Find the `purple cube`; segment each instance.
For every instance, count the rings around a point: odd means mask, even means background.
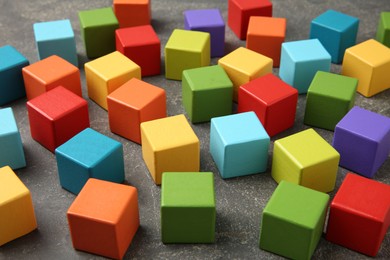
[[[333,143],[333,147],[340,153],[340,166],[348,169],[366,177],[372,178],[381,165],[386,161],[390,151],[390,118],[378,114],[355,106],[342,118],[335,128]]]
[[[219,10],[220,9],[201,9],[199,10],[190,10],[184,11],[185,30],[189,30],[206,32],[210,33],[211,53],[211,57],[219,57],[224,56],[225,27],[225,23]]]

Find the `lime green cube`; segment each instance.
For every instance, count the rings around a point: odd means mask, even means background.
[[[81,35],[82,37],[88,58],[97,58],[115,51],[116,50],[115,41],[115,30],[119,28],[119,24],[117,19],[111,7],[104,8],[89,10],[81,11],[78,13],[80,22]]]
[[[211,118],[232,114],[232,110],[233,84],[226,73],[223,68],[217,65],[210,66],[186,70],[183,72],[182,87],[182,99],[183,105],[192,123],[206,122],[211,120]]]
[[[383,44],[390,48],[390,12],[383,12],[380,14],[380,18],[379,21],[376,35],[376,39]]]
[[[308,125],[333,131],[336,125],[348,112],[354,106],[356,92],[358,81],[357,79],[341,75],[339,75],[327,72],[318,71],[312,81],[307,93],[305,114],[304,119],[304,123]]]
[[[329,199],[329,195],[285,181],[282,181],[275,190],[263,211],[261,225],[259,245],[261,249],[292,259],[310,259],[313,254],[322,235]]]
[[[163,243],[213,243],[215,239],[215,231],[216,209],[214,188],[213,173],[209,172],[165,172],[162,177],[161,196],[161,234]]]
[[[189,69],[207,66],[210,64],[210,34],[205,32],[191,31],[187,30],[175,29],[172,33],[165,47],[165,71],[167,79],[181,80],[183,71]]]

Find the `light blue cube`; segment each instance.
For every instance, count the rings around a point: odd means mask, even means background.
[[[210,152],[216,164],[222,178],[229,178],[258,173],[266,171],[268,156],[268,150],[270,142],[270,138],[254,112],[243,113],[213,118],[211,119],[210,142]]]
[[[71,63],[77,67],[78,63],[76,45],[74,33],[70,22],[67,18],[66,20],[61,20],[45,22],[35,23],[33,26],[36,44],[38,52],[38,56],[40,60],[41,60],[50,56],[55,55],[59,56]]]
[[[331,64],[331,56],[322,45],[318,39],[310,39],[308,40],[303,40],[290,42],[286,42],[282,44],[280,67],[279,71],[279,75],[281,79],[298,90],[299,94],[306,93],[317,71],[322,71],[329,72]]]
[[[0,106],[26,96],[23,78],[22,73],[22,68],[29,65],[29,61],[20,53],[13,47],[9,45],[4,46],[0,47]]]
[[[346,49],[355,45],[357,36],[359,23],[359,19],[333,10],[329,10],[312,20],[311,24],[310,33],[310,38],[313,39],[317,38],[322,44],[329,53],[331,57],[332,62],[339,64],[342,62],[344,54]]]
[[[63,188],[75,194],[79,193],[89,178],[94,178],[119,183],[124,182],[124,169],[123,148],[122,144],[90,128],[87,128],[56,149],[55,152],[57,163],[60,183]]]
[[[19,130],[16,122],[14,116],[13,112],[11,108],[0,109],[0,168],[5,166],[9,166],[13,169],[18,169],[26,166],[26,164],[22,142]]]

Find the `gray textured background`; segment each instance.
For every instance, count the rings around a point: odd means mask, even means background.
[[[0,0],[0,45],[11,44],[29,59],[30,63],[37,62],[37,53],[35,48],[32,24],[36,22],[64,19],[70,19],[76,36],[82,79],[84,97],[88,100],[91,124],[92,128],[123,143],[125,158],[126,182],[138,188],[141,225],[125,257],[139,259],[181,259],[185,258],[200,259],[208,258],[217,259],[277,259],[281,257],[258,249],[259,225],[262,211],[276,186],[270,174],[270,167],[266,173],[226,180],[221,179],[209,153],[209,123],[192,125],[201,142],[201,171],[214,171],[217,208],[216,243],[207,245],[163,245],[160,239],[159,218],[160,188],[154,184],[142,159],[140,146],[111,133],[107,121],[107,112],[88,99],[85,83],[85,76],[82,65],[87,61],[81,39],[77,11],[110,6],[112,1],[106,0],[83,1],[79,0],[42,0],[38,1],[20,0]],[[73,250],[66,220],[66,211],[76,196],[61,188],[59,184],[55,159],[54,155],[31,139],[25,99],[6,105],[13,108],[21,133],[27,161],[27,168],[15,171],[32,193],[38,225],[38,229],[32,233],[0,247],[0,259],[97,259],[101,257]],[[309,33],[310,21],[323,12],[331,8],[358,17],[360,24],[357,42],[361,42],[375,36],[380,11],[390,11],[390,0],[273,0],[275,17],[286,17],[288,21],[286,41],[306,39]],[[153,25],[161,40],[162,51],[172,30],[184,26],[182,11],[189,9],[219,8],[226,22],[227,16],[227,0],[198,0],[192,1],[170,0],[153,0],[152,5]],[[184,112],[181,102],[181,82],[168,80],[164,76],[144,77],[147,82],[163,88],[167,91],[167,103],[168,115],[176,115]],[[365,259],[365,256],[333,244],[322,238],[313,257],[317,259]],[[357,94],[356,105],[390,117],[390,89],[371,98],[366,98]],[[302,122],[306,96],[302,95],[299,98],[295,127],[274,137],[272,141],[307,128]],[[245,46],[245,42],[241,41],[226,26],[226,53],[230,52],[240,46]],[[390,160],[388,159],[374,177],[378,181],[390,184]],[[390,235],[388,231],[377,259],[390,259]],[[333,132],[316,129],[329,143],[332,139]],[[345,176],[346,171],[340,168],[336,185],[336,191]],[[332,65],[332,72],[340,72],[340,66]],[[216,64],[218,59],[213,59],[211,64]],[[271,143],[270,156],[273,148]]]

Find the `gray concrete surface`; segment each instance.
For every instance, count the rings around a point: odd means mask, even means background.
[[[85,76],[82,65],[87,61],[81,39],[77,13],[81,10],[110,6],[112,1],[106,0],[83,1],[79,0],[44,0],[38,1],[16,0],[0,0],[0,46],[7,44],[13,45],[33,63],[37,61],[37,53],[35,48],[32,24],[36,22],[56,20],[70,18],[75,33],[79,56],[83,87],[83,93],[89,104],[90,119],[92,128],[123,143],[125,157],[126,183],[138,187],[141,225],[125,256],[126,259],[277,259],[281,258],[258,248],[259,229],[261,213],[276,186],[270,174],[270,166],[266,173],[226,180],[221,179],[209,153],[209,123],[192,125],[201,142],[201,170],[215,172],[215,188],[217,203],[216,243],[208,245],[163,245],[160,239],[159,216],[160,188],[154,184],[142,159],[140,146],[111,133],[107,121],[107,112],[88,99],[85,83]],[[23,99],[7,105],[13,108],[21,133],[27,161],[27,168],[15,171],[32,193],[39,228],[32,233],[0,247],[0,259],[98,259],[101,257],[74,250],[71,243],[65,212],[76,197],[59,186],[55,157],[31,138],[25,102]],[[323,12],[331,8],[357,17],[361,20],[357,41],[361,42],[375,36],[380,11],[390,11],[390,0],[273,0],[275,17],[287,17],[288,24],[286,41],[306,39],[309,33],[310,21]],[[163,49],[172,30],[184,26],[182,11],[187,9],[220,8],[226,22],[227,16],[227,0],[198,0],[194,1],[170,0],[152,0],[153,25],[161,40]],[[181,101],[181,82],[168,80],[163,75],[143,78],[148,82],[164,88],[167,92],[167,107],[169,116],[184,113]],[[312,258],[317,259],[365,259],[366,256],[333,244],[322,238]],[[390,89],[371,98],[366,98],[357,94],[356,105],[390,117]],[[272,141],[307,128],[302,122],[305,105],[305,96],[301,95],[299,99],[296,122],[294,127],[274,137]],[[226,26],[226,51],[230,52],[240,46],[244,46],[246,42],[240,41]],[[375,180],[390,184],[390,160],[388,159],[375,176]],[[390,259],[390,236],[388,232],[376,259]],[[333,132],[316,129],[329,143],[332,139]],[[346,174],[346,170],[339,168],[336,191]],[[339,72],[341,67],[333,64],[332,71]],[[213,59],[211,64],[216,64],[218,59]],[[270,155],[273,148],[271,144]]]

